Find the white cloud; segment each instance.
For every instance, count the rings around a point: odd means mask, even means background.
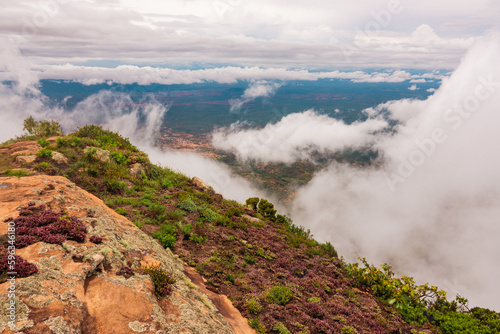
[[[260,97],[266,98],[267,97],[273,96],[278,88],[282,85],[278,83],[269,83],[265,81],[258,81],[256,82],[252,82],[248,88],[244,92],[241,98],[229,101],[230,105],[230,112],[234,113],[239,112],[243,105]]]
[[[290,2],[270,2],[178,1],[158,2],[153,0],[137,1],[111,1],[105,2],[48,0],[44,2],[26,0],[11,2],[0,12],[0,37],[6,37],[18,44],[23,54],[32,57],[36,63],[62,63],[109,59],[128,64],[178,64],[205,63],[234,64],[246,66],[299,66],[305,68],[378,68],[396,67],[403,68],[453,68],[469,44],[486,29],[496,26],[499,3],[485,0],[452,6],[453,10],[437,2],[425,1],[400,4],[402,8],[380,23],[388,9],[387,1],[362,1],[362,7],[342,1],[318,1],[312,3]],[[457,21],[462,22],[461,31],[457,29]],[[379,27],[373,31],[366,27]],[[473,16],[475,20],[464,20]]]
[[[79,82],[88,85],[111,82],[123,84],[129,84],[136,83],[141,85],[158,84],[185,84],[198,83],[206,81],[212,81],[220,83],[234,83],[240,80],[245,81],[261,82],[261,84],[254,84],[254,88],[250,87],[248,94],[252,94],[252,90],[258,94],[258,90],[263,90],[263,94],[274,91],[279,88],[277,83],[262,84],[266,81],[280,81],[301,80],[312,81],[322,79],[343,79],[355,82],[370,82],[374,83],[389,82],[401,82],[423,78],[441,80],[447,76],[430,72],[418,75],[412,75],[408,72],[403,70],[370,73],[359,71],[342,72],[344,71],[317,72],[276,67],[265,68],[261,67],[230,67],[232,66],[195,70],[177,70],[169,68],[149,67],[143,67],[128,65],[122,65],[115,68],[66,65],[34,65],[26,66],[26,70],[31,83],[38,80],[47,79],[67,80]],[[7,80],[16,80],[13,76],[19,72],[12,71],[0,72],[0,81]],[[0,58],[0,63],[9,61]]]
[[[413,91],[417,90],[419,89],[415,83],[413,86],[412,84],[409,88],[408,86],[408,90]]]
[[[322,154],[340,151],[349,148],[360,148],[372,144],[375,138],[374,133],[385,128],[388,124],[380,119],[372,119],[362,123],[357,122],[349,125],[325,115],[320,115],[310,110],[305,112],[291,114],[282,118],[278,123],[266,125],[263,129],[242,129],[242,124],[237,123],[228,128],[218,129],[213,135],[213,145],[217,148],[235,153],[240,160],[256,160],[264,162],[280,162],[291,163],[298,160],[312,159],[312,155],[316,153]]]

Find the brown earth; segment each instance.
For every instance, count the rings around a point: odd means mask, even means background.
[[[16,217],[20,206],[25,206],[31,202],[37,205],[43,204],[55,211],[64,210],[84,221],[88,229],[87,241],[91,235],[105,237],[102,244],[67,241],[60,246],[41,242],[17,250],[16,254],[37,266],[39,272],[29,277],[16,279],[16,325],[9,325],[6,312],[9,301],[7,293],[10,282],[0,284],[0,333],[28,333],[202,333],[254,333],[238,310],[234,308],[227,298],[208,291],[198,277],[192,283],[191,274],[185,275],[183,261],[141,231],[127,219],[105,206],[101,200],[76,186],[64,177],[39,175],[30,177],[0,177],[0,234],[6,234],[8,225],[4,220],[10,217]],[[136,269],[148,263],[159,263],[179,277],[171,295],[159,300],[154,295],[154,288],[149,277],[137,271],[128,279],[116,274],[124,264]],[[75,255],[84,261],[75,263]]]

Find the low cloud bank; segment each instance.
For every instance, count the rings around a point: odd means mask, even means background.
[[[281,162],[290,163],[300,160],[313,160],[313,154],[335,152],[350,148],[360,148],[372,144],[376,138],[374,133],[387,127],[387,122],[380,118],[371,119],[365,122],[358,122],[348,125],[341,121],[327,116],[319,114],[312,110],[301,113],[296,113],[285,116],[278,123],[268,124],[262,129],[243,129],[244,124],[236,123],[227,128],[220,129],[214,132],[212,141],[214,146],[220,149],[232,152],[241,160],[255,160],[263,162]]]

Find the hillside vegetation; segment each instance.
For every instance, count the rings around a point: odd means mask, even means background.
[[[466,299],[459,296],[454,300],[447,299],[445,292],[427,284],[418,286],[410,277],[395,277],[389,265],[374,267],[361,258],[361,264],[344,262],[330,243],[317,243],[304,227],[294,225],[290,218],[277,213],[273,204],[264,199],[252,198],[243,203],[225,199],[199,180],[191,179],[180,173],[152,164],[146,155],[120,135],[93,125],[87,125],[68,135],[47,139],[52,133],[17,138],[3,144],[6,149],[16,141],[36,140],[41,147],[33,161],[27,162],[3,154],[0,160],[0,170],[5,175],[23,176],[38,173],[65,176],[82,188],[102,199],[119,214],[125,216],[144,232],[152,235],[164,248],[169,248],[204,277],[210,290],[227,295],[257,333],[500,333],[500,314],[482,308],[468,309]],[[53,159],[60,154],[67,159]],[[32,126],[42,126],[42,122]]]

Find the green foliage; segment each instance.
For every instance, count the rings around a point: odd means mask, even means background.
[[[115,209],[116,212],[121,215],[126,216],[128,215],[128,212],[124,209],[120,207],[119,207]]]
[[[53,168],[53,167],[50,163],[46,162],[42,162],[38,164],[33,166],[33,170],[34,169],[38,171],[44,172],[49,170]]]
[[[143,271],[149,275],[152,282],[155,288],[155,295],[157,298],[161,298],[171,294],[172,290],[173,283],[174,285],[177,280],[178,279],[160,265],[155,266],[151,266],[143,268]]]
[[[98,146],[104,149],[109,149],[114,148],[125,149],[134,152],[138,152],[137,148],[131,144],[129,140],[124,138],[117,133],[107,130],[102,129],[102,127],[95,125],[85,125],[77,130],[74,134],[75,137],[87,138],[95,140],[98,144]]]
[[[275,285],[268,290],[266,297],[269,303],[273,303],[281,305],[285,305],[291,300],[293,296],[293,292],[292,291],[289,287],[281,285]]]
[[[357,334],[358,332],[354,327],[350,326],[345,326],[341,329],[343,334],[345,333],[346,334]]]
[[[38,157],[45,158],[50,158],[52,155],[52,151],[48,149],[44,148],[42,148],[37,154]]]
[[[2,174],[5,176],[13,176],[18,177],[29,176],[32,174],[27,171],[23,169],[20,169],[16,170],[5,170]]]
[[[197,243],[202,243],[204,240],[203,236],[199,236],[193,233],[192,232],[189,238],[189,240],[193,241]]]
[[[319,244],[319,246],[323,253],[328,256],[337,258],[338,257],[338,253],[330,242],[325,242],[327,243],[323,243]]]
[[[308,299],[307,302],[311,303],[315,303],[319,304],[321,303],[321,299],[318,297],[312,297]]]
[[[192,225],[190,224],[186,224],[184,225],[180,225],[180,229],[185,235],[190,236],[192,232]]]
[[[234,274],[230,273],[232,272],[227,272],[225,275],[226,280],[233,284],[235,283],[235,278]]]
[[[33,117],[30,117],[24,120],[23,125],[23,130],[27,131],[31,135],[38,137],[44,137],[59,136],[63,135],[60,124],[52,120],[50,121],[35,121]]]
[[[199,208],[199,211],[200,215],[204,220],[204,221],[212,223],[216,223],[224,219],[223,218],[223,217],[212,209],[214,208],[208,205],[204,205]]]
[[[48,147],[50,145],[50,141],[49,143],[45,138],[41,138],[37,140],[37,143],[44,148]]]
[[[252,256],[248,254],[245,254],[244,257],[243,256],[245,262],[251,265],[255,263],[255,258]]]
[[[383,302],[396,308],[406,322],[421,325],[429,322],[439,327],[444,334],[458,333],[500,333],[500,319],[498,314],[488,310],[477,308],[468,311],[466,306],[467,300],[459,296],[453,301],[447,301],[446,292],[428,284],[416,285],[413,278],[404,276],[400,278],[395,278],[391,267],[385,264],[379,269],[370,265],[363,257],[361,266],[357,263],[345,265],[346,271],[355,281],[359,285],[370,288],[376,297]]]
[[[119,152],[113,151],[114,152],[110,152],[110,156],[117,164],[121,164],[125,165],[129,163],[130,163],[130,159],[125,155]]]
[[[177,206],[181,209],[192,213],[197,212],[197,206],[191,197],[187,196],[182,198],[181,198],[177,204]]]
[[[141,199],[139,203],[147,207],[150,212],[155,215],[156,220],[160,221],[167,216],[164,213],[166,209],[165,206],[158,202],[154,201],[153,200],[152,194],[145,194]]]
[[[266,329],[264,325],[261,323],[260,322],[258,318],[252,318],[248,320],[248,322],[249,326],[255,329],[258,334],[264,334],[266,333]]]
[[[262,308],[262,306],[257,299],[253,298],[251,298],[246,301],[246,307],[247,311],[251,314],[258,314],[261,312]]]
[[[273,330],[279,333],[280,334],[291,334],[291,333],[286,327],[283,323],[279,322],[273,327]]]
[[[244,212],[242,209],[236,206],[231,206],[229,209],[228,208],[224,214],[226,217],[230,218],[234,216],[239,217],[241,217]]]
[[[167,220],[174,221],[180,221],[186,214],[185,212],[179,209],[175,209],[177,210],[170,210],[165,212],[165,217]]]
[[[258,212],[266,219],[273,221],[276,219],[276,211],[273,204],[269,202],[265,199],[261,199],[259,203],[258,204]]]
[[[260,199],[258,197],[254,197],[252,198],[248,198],[245,203],[248,208],[252,210],[257,210],[257,206],[259,202]]]
[[[111,180],[107,180],[105,181],[106,189],[109,193],[116,194],[120,194],[124,193],[127,188],[127,184],[123,181],[120,181],[112,179]]]
[[[175,245],[176,241],[176,236],[178,232],[178,228],[174,225],[167,224],[163,224],[158,231],[152,234],[152,236],[160,241],[165,248],[171,248]]]

